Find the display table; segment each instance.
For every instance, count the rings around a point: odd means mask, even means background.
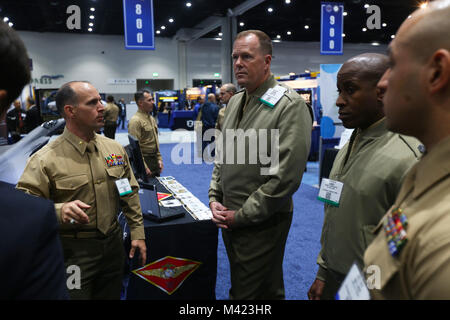
[[[126,300],[140,300],[144,299],[155,300],[214,300],[217,268],[218,229],[211,220],[195,220],[186,209],[185,216],[170,221],[159,223],[144,219],[147,250],[147,260],[145,269],[139,265],[137,256],[129,262],[126,272],[126,278],[128,278],[128,284]],[[157,181],[157,192],[169,193],[167,189]],[[125,250],[129,253],[130,243],[129,230],[125,240]],[[126,233],[129,229],[122,214],[119,220]]]
[[[161,128],[169,128],[169,113],[163,113],[159,112],[158,115],[158,127]]]
[[[172,130],[180,129],[180,128],[188,130],[194,130],[194,111],[177,110],[172,112],[170,119],[169,126]]]

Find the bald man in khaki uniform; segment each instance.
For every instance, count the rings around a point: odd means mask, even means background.
[[[214,222],[220,227],[230,263],[231,279],[230,299],[285,299],[282,263],[283,262],[285,245],[292,220],[293,208],[292,195],[299,187],[306,164],[310,146],[312,123],[312,119],[309,108],[304,101],[294,90],[277,83],[270,71],[270,66],[272,55],[272,46],[270,38],[262,31],[252,30],[237,35],[233,48],[234,71],[239,85],[245,88],[231,98],[221,132],[227,132],[222,149],[220,145],[222,140],[218,138],[219,146],[217,154],[224,161],[216,160],[209,190],[209,198]],[[250,155],[256,151],[257,146],[266,146],[271,158],[269,163],[260,158],[252,162]],[[231,132],[241,136],[240,132],[251,135],[252,129],[257,137],[252,143],[249,138],[244,142],[240,138],[227,136]],[[272,100],[267,97],[266,92],[273,93],[276,98]],[[242,155],[246,155],[244,161],[238,161]],[[270,101],[262,102],[263,97]]]
[[[367,250],[364,258],[366,269],[373,265],[379,267],[378,287],[370,293],[374,299],[450,299],[450,136],[450,38],[444,30],[450,30],[450,0],[430,2],[427,9],[420,9],[402,24],[395,38],[390,45],[391,68],[387,71],[379,85],[387,88],[384,100],[388,128],[393,131],[417,137],[426,146],[426,152],[420,161],[407,174],[399,194],[394,204],[380,222],[375,231],[377,236]]]
[[[216,127],[215,128],[219,130],[222,130],[223,123],[225,115],[225,111],[229,101],[234,94],[235,94],[237,90],[235,85],[231,83],[226,83],[228,84],[225,84],[221,87],[219,92],[220,102],[222,105],[221,109],[219,111],[216,123]]]
[[[103,124],[103,114],[104,108],[97,90],[88,82],[69,82],[61,87],[56,96],[57,107],[66,120],[66,126],[63,134],[34,154],[29,160],[22,176],[17,184],[17,188],[33,195],[53,200],[55,204],[57,219],[60,224],[60,234],[63,247],[66,268],[73,265],[78,266],[81,270],[81,286],[68,291],[72,299],[120,299],[124,258],[124,250],[120,228],[117,219],[120,205],[125,214],[131,231],[131,242],[130,259],[134,256],[136,248],[140,251],[140,260],[143,265],[146,259],[146,248],[143,221],[138,194],[138,185],[130,167],[127,155],[123,147],[118,143],[95,133]],[[118,180],[129,186],[120,192],[116,185]]]

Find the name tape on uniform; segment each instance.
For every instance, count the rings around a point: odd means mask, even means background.
[[[260,99],[261,102],[273,108],[279,100],[280,100],[284,93],[287,89],[279,85],[278,85],[273,88],[268,89],[266,92]]]
[[[344,184],[341,182],[329,179],[323,178],[321,184],[320,190],[319,191],[318,200],[338,207],[343,187]]]
[[[370,294],[368,289],[364,278],[358,266],[354,263],[351,268],[349,272],[346,276],[340,288],[336,294],[335,299],[338,300],[370,300]]]
[[[123,178],[125,179],[120,179],[115,181],[119,195],[122,196],[132,193],[132,190],[129,182],[127,178]]]

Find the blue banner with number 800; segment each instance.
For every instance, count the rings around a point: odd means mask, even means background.
[[[123,0],[124,16],[125,46],[126,49],[148,50],[155,50],[154,39],[153,5],[153,0]]]

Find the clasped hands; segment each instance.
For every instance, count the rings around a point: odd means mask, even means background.
[[[212,220],[216,225],[218,227],[224,229],[231,229],[234,222],[235,211],[234,210],[230,210],[221,204],[221,203],[215,201],[210,203],[210,208],[212,212],[213,217]]]

